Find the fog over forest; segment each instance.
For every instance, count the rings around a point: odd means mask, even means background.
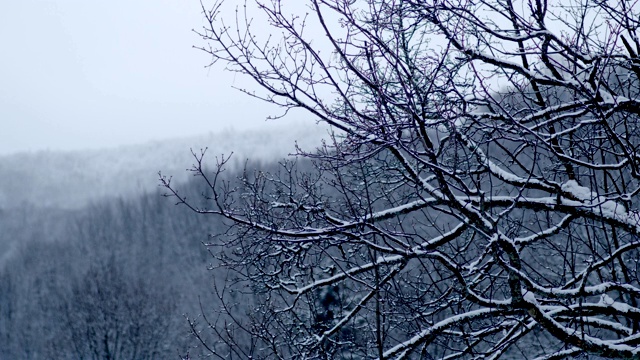
[[[41,73],[62,76],[38,96],[64,111],[50,114],[45,102],[32,101],[32,88],[19,71],[7,100],[18,110],[6,116],[22,124],[24,111],[36,104],[50,125],[75,114],[76,125],[95,125],[88,136],[66,137],[69,147],[79,138],[90,147],[138,125],[173,131],[197,130],[192,124],[173,130],[177,118],[206,121],[214,111],[218,121],[247,126],[258,113],[280,122],[263,129],[228,131],[111,149],[64,152],[44,151],[0,156],[0,359],[267,359],[342,360],[389,359],[490,360],[640,359],[640,21],[640,6],[633,1],[446,0],[396,1],[213,1],[198,8],[197,49],[206,55],[218,96],[196,88],[186,75],[163,66],[138,78],[155,63],[151,46],[122,47],[132,31],[110,31],[124,8],[109,5],[99,13],[104,26],[94,26],[93,19],[74,12],[78,31],[97,64],[110,65],[108,41],[121,51],[121,69],[94,65],[93,95],[84,100],[68,95],[57,85],[69,78],[54,65]],[[130,20],[159,44],[168,44],[171,37],[139,20],[152,17],[144,4]],[[253,107],[222,87],[223,83],[267,107]],[[32,138],[14,149],[43,149],[50,145]],[[84,27],[106,30],[99,39]],[[80,67],[62,60],[72,74]],[[11,100],[22,85],[24,98]],[[118,105],[103,93],[126,100]],[[175,47],[158,53],[179,54]],[[15,39],[18,49],[28,42]],[[208,110],[196,117],[191,111]]]
[[[171,177],[179,187],[197,199],[202,195],[202,187],[186,169],[195,161],[191,149],[197,154],[207,147],[206,161],[215,166],[216,158],[233,153],[228,175],[230,179],[240,175],[245,168],[277,168],[280,160],[296,152],[296,145],[306,149],[313,148],[327,132],[318,127],[312,133],[303,127],[282,129],[277,124],[267,130],[234,132],[229,130],[191,138],[184,138],[110,149],[66,152],[46,151],[0,156],[0,260],[0,359],[58,359],[101,358],[174,359],[180,354],[199,354],[185,317],[198,317],[202,310],[213,313],[219,305],[213,293],[212,279],[227,275],[208,270],[212,259],[203,243],[208,242],[208,235],[223,232],[225,227],[219,219],[200,217],[162,195],[158,172]]]

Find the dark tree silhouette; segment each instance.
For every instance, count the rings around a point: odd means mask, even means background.
[[[313,160],[314,171],[299,172],[288,163],[280,171],[248,173],[237,183],[221,181],[226,159],[219,159],[216,170],[208,173],[199,154],[193,171],[210,187],[209,203],[201,206],[188,201],[164,179],[170,193],[199,213],[224,217],[234,224],[226,235],[212,241],[222,265],[235,276],[219,293],[225,304],[220,321],[212,325],[223,345],[211,348],[213,354],[282,358],[519,358],[556,359],[586,355],[613,358],[640,359],[640,318],[638,273],[640,220],[637,197],[639,190],[640,41],[637,34],[640,7],[630,1],[402,0],[308,0],[303,8],[285,1],[250,1],[236,8],[233,2],[217,1],[203,8],[208,23],[200,34],[209,44],[202,49],[228,69],[251,77],[257,86],[244,92],[291,111],[298,109],[334,129],[333,137],[316,151],[298,154]],[[228,294],[243,287],[251,288],[257,305],[241,310]],[[235,341],[229,334],[242,332],[254,339],[250,346]],[[336,288],[330,305],[324,300]]]

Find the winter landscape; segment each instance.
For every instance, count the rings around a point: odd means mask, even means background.
[[[189,74],[179,65],[161,81],[145,77],[143,66],[130,77],[102,76],[97,89],[127,102],[99,106],[90,135],[94,140],[42,146],[26,138],[22,144],[9,135],[0,160],[0,359],[18,359],[640,359],[640,6],[633,1],[457,0],[370,0],[246,1],[214,0],[196,4],[192,44],[206,66],[216,96],[191,95],[192,105],[176,87],[187,91]],[[108,46],[129,49],[124,66],[152,53],[155,25],[141,26],[135,29],[149,40],[138,48],[126,36]],[[30,119],[20,96],[2,92],[9,133],[26,130],[16,119]],[[98,123],[112,111],[123,116],[101,130],[114,136],[112,146],[103,146]],[[216,123],[215,129],[188,135],[185,129],[200,129],[193,115],[211,104],[199,117]],[[118,122],[125,123],[145,141],[117,138]],[[51,124],[75,113],[48,108]],[[104,18],[132,20],[136,17],[104,8]],[[158,3],[156,20],[179,17],[176,9],[158,16],[165,4]],[[100,71],[88,69],[84,76],[93,82]],[[97,100],[84,101],[79,92],[78,110]]]

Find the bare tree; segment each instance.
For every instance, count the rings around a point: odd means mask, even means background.
[[[288,358],[523,358],[556,359],[581,356],[640,359],[640,318],[638,274],[640,215],[636,200],[639,190],[640,40],[637,33],[640,6],[631,1],[459,0],[308,0],[302,10],[280,0],[250,1],[236,8],[221,0],[203,8],[208,23],[200,34],[209,44],[202,49],[231,70],[251,77],[259,89],[242,91],[289,110],[300,109],[336,130],[331,140],[315,152],[299,152],[312,160],[314,171],[301,172],[286,163],[280,171],[247,173],[236,183],[223,181],[224,158],[212,174],[206,171],[200,154],[194,169],[210,188],[208,205],[196,206],[163,181],[170,193],[199,213],[222,216],[235,225],[224,236],[212,241],[222,265],[234,273],[235,284],[220,290],[225,320],[213,325],[223,343],[234,345],[225,353],[212,345],[212,354]],[[256,304],[239,312],[228,293],[244,287],[255,296]],[[248,346],[235,342],[230,334],[243,331],[255,340]]]

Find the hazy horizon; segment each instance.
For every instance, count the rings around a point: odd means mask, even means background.
[[[107,3],[72,0],[61,2],[34,0],[26,2],[6,2],[0,9],[0,38],[5,55],[0,60],[0,126],[0,155],[41,150],[63,150],[92,149],[137,144],[151,141],[204,134],[230,128],[240,131],[270,125],[265,120],[267,116],[281,113],[275,107],[246,95],[234,88],[250,87],[249,79],[223,70],[222,66],[207,67],[211,57],[192,46],[206,46],[205,42],[192,31],[205,25],[199,1],[156,1],[144,0],[133,2],[118,0]],[[295,119],[276,121],[287,124]]]

